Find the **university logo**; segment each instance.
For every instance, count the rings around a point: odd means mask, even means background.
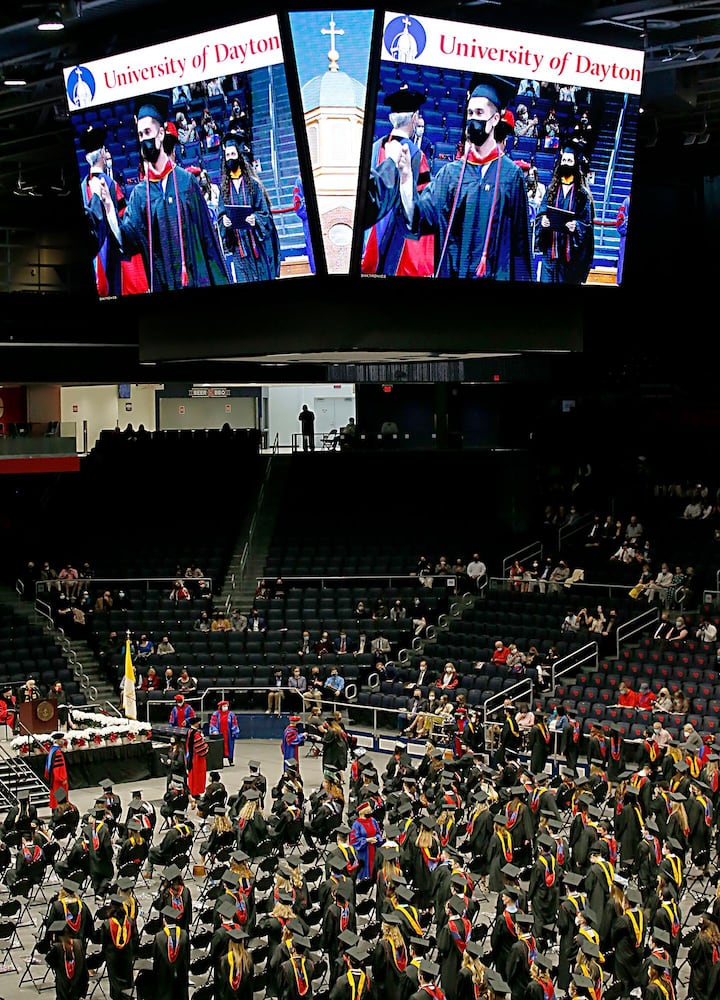
[[[384,33],[384,44],[393,59],[399,62],[414,62],[422,53],[426,46],[426,33],[420,21],[407,15],[396,17],[387,24]]]
[[[66,87],[69,102],[76,109],[84,108],[92,104],[96,90],[96,82],[91,71],[86,66],[76,66],[68,75]]]

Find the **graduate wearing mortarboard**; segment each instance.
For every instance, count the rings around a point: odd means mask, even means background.
[[[92,195],[88,207],[98,240],[105,240],[108,228],[119,231],[124,254],[141,253],[150,291],[155,292],[190,287],[203,287],[229,284],[222,250],[197,178],[183,168],[173,163],[164,146],[169,101],[165,95],[156,94],[140,100],[136,106],[137,135],[143,162],[143,175],[130,193],[125,213],[118,219],[106,182],[101,177],[90,180]]]
[[[461,157],[444,165],[421,191],[413,182],[410,159],[407,151],[390,143],[386,150],[388,158],[376,171],[376,186],[395,187],[409,220],[409,232],[414,239],[430,232],[434,234],[435,266],[433,274],[439,277],[483,278],[499,280],[531,281],[527,194],[522,170],[498,148],[494,130],[501,118],[502,101],[494,84],[481,82],[471,90],[466,113],[465,148]]]
[[[280,245],[269,196],[253,167],[249,149],[237,133],[228,133],[223,140],[222,148],[221,195],[218,211],[220,230],[224,248],[232,256],[231,278],[235,283],[275,279],[280,275]],[[250,212],[242,219],[232,219],[233,206]]]
[[[420,239],[409,239],[405,217],[400,204],[396,202],[391,211],[381,215],[366,232],[362,263],[362,273],[409,276],[430,276],[433,272],[433,237],[428,235]],[[386,160],[386,146],[391,140],[404,145],[408,151],[414,183],[420,191],[430,181],[430,169],[425,155],[413,139],[420,108],[426,99],[425,94],[411,90],[407,84],[402,84],[395,92],[386,95],[385,102],[391,127],[390,132],[374,142],[371,157],[371,174]]]
[[[594,210],[592,197],[584,179],[580,155],[576,147],[570,145],[562,148],[544,198],[538,210],[537,223],[538,246],[543,252],[541,283],[555,283],[580,284],[587,280],[594,253]],[[552,220],[552,209],[559,209],[572,214],[561,220]]]

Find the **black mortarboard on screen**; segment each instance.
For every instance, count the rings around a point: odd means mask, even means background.
[[[671,944],[671,935],[657,927],[653,927],[650,933],[652,938],[659,943],[668,946]]]
[[[533,958],[534,963],[542,968],[549,970],[553,969],[553,961],[545,955],[537,952],[534,959]]]
[[[335,895],[343,899],[348,900],[353,896],[353,887],[348,880],[336,884],[334,888]]]
[[[431,946],[431,942],[428,939],[415,936],[410,937],[410,943],[415,952],[419,954],[423,954],[429,950]]]
[[[382,922],[393,925],[398,925],[402,923],[402,917],[398,912],[394,911],[384,913],[381,918]]]
[[[169,922],[175,923],[179,916],[179,911],[171,906],[165,906],[161,911],[162,916]]]
[[[440,974],[440,966],[428,959],[423,959],[420,963],[418,967],[420,971],[424,976],[435,980]]]
[[[164,128],[168,117],[170,101],[167,95],[159,93],[147,95],[137,100],[135,106],[135,116],[138,121],[145,117],[151,117],[160,125]]]
[[[412,903],[415,896],[415,891],[408,886],[401,883],[395,885],[395,894],[398,899],[405,903]]]
[[[505,886],[501,891],[501,895],[506,895],[509,899],[517,900],[519,896],[519,891],[516,887],[510,886]]]
[[[562,875],[564,883],[572,888],[578,888],[584,883],[584,876],[571,872],[567,872]]]
[[[80,134],[79,138],[81,147],[85,153],[93,152],[102,148],[105,144],[107,136],[107,128],[103,125],[92,125],[89,122]]]
[[[63,802],[67,799],[67,795],[64,789],[61,787],[55,791],[55,797],[58,802]]]
[[[217,910],[223,917],[229,918],[234,917],[236,910],[236,902],[229,896],[227,895],[218,903]]]
[[[521,869],[511,863],[507,862],[501,868],[501,872],[508,877],[514,879],[518,879],[521,873]]]
[[[311,946],[311,942],[309,938],[303,935],[292,934],[292,946],[297,950],[303,951],[308,950]]]
[[[358,934],[346,929],[339,936],[338,940],[347,948],[351,948],[355,946],[360,939]]]
[[[48,929],[50,933],[56,934],[65,932],[68,928],[67,921],[63,919],[55,921],[51,924]]]
[[[535,917],[532,914],[518,913],[515,918],[516,922],[522,926],[528,927],[533,926]]]
[[[452,895],[448,900],[447,905],[451,911],[457,915],[464,915],[467,905],[465,899],[456,895]]]
[[[409,113],[418,111],[419,109],[426,100],[426,94],[411,90],[407,84],[403,84],[395,91],[385,95],[385,106],[389,108],[392,113]]]
[[[248,935],[242,928],[236,927],[228,929],[227,933],[231,940],[238,941],[242,941],[248,939]]]

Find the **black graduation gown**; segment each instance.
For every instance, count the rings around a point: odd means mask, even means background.
[[[402,995],[402,990],[405,984],[405,975],[404,968],[399,968],[391,953],[390,943],[382,938],[376,945],[371,956],[372,977],[376,985],[376,989],[379,1000],[395,1000]],[[405,954],[407,962],[407,952],[405,948]]]
[[[133,980],[133,967],[138,941],[137,929],[128,919],[121,934],[116,933],[114,938],[109,918],[100,925],[97,941],[101,946],[107,968],[111,1000],[123,1000],[123,992],[132,992]]]
[[[342,907],[337,903],[331,902],[324,913],[321,932],[322,948],[328,955],[332,964],[337,960],[341,943],[338,936],[346,929],[356,934],[357,928],[357,921],[354,907],[349,899]]]
[[[491,891],[496,892],[500,892],[506,883],[504,875],[500,869],[507,863],[512,863],[513,858],[507,859],[502,843],[495,831],[490,839],[487,855],[488,861],[488,886]]]
[[[85,957],[85,950],[83,944],[77,939],[73,939],[66,945],[60,942],[55,942],[50,948],[46,958],[47,963],[55,975],[56,1000],[79,1000],[87,995],[89,983],[89,977]],[[69,958],[69,965],[65,962],[66,947]]]
[[[582,731],[582,722],[578,721],[577,727],[571,722],[563,729],[562,740],[562,748],[566,761],[566,766],[575,772],[579,756],[584,753],[585,738]]]
[[[642,820],[638,817],[634,802],[629,802],[624,805],[616,824],[616,838],[618,842],[620,861],[623,867],[634,865],[635,857],[642,839]]]
[[[690,966],[690,976],[688,990],[688,995],[695,1000],[713,1000],[717,997],[718,977],[720,970],[720,963],[713,964],[713,947],[704,933],[697,933],[688,953],[688,962]]]
[[[493,832],[493,817],[489,810],[485,808],[471,824],[471,829],[465,845],[472,851],[471,856],[470,867],[473,872],[486,877],[488,873],[488,848]]]
[[[441,984],[446,997],[455,997],[457,993],[457,980],[462,962],[462,953],[453,936],[449,920],[437,933],[437,955],[441,970],[440,975]],[[461,941],[465,939],[466,930],[460,917],[452,916],[452,920]]]
[[[532,845],[534,838],[534,823],[529,806],[522,802],[518,806],[518,816],[516,821],[512,826],[508,825],[508,829],[511,835],[515,854],[515,863],[520,865],[532,863]]]
[[[612,943],[615,950],[614,967],[615,978],[618,983],[622,983],[622,997],[628,997],[632,989],[641,984],[644,952],[642,940],[638,948],[636,941],[636,935],[627,912],[615,919],[611,934]],[[635,910],[631,911],[637,921],[642,911]]]
[[[610,874],[610,883],[605,872],[610,870],[608,861],[602,864],[595,863],[591,866],[585,877],[584,888],[587,898],[587,906],[597,914],[600,924],[597,928],[603,946],[608,940],[611,930],[610,910],[607,905],[610,895],[610,888],[612,880],[612,874]]]
[[[659,865],[657,859],[654,839],[643,838],[637,849],[635,859],[635,871],[637,875],[638,886],[645,900],[656,884]]]
[[[268,826],[264,817],[260,813],[256,812],[250,821],[238,821],[238,824],[243,823],[243,826],[238,825],[237,841],[237,847],[245,852],[251,858],[255,858],[257,854],[257,849],[260,844],[268,838]]]
[[[710,859],[711,835],[713,816],[712,802],[708,799],[702,801],[691,795],[687,801],[686,810],[690,832],[688,842],[693,863],[702,868],[707,867]],[[710,819],[710,825],[706,820]]]
[[[178,915],[176,921],[177,925],[184,929],[189,931],[192,924],[193,907],[192,896],[187,886],[183,886],[179,896],[172,893],[170,887],[165,887],[158,895],[153,902],[151,906],[159,911],[168,906],[173,908]]]
[[[557,988],[567,991],[571,978],[572,970],[578,951],[578,945],[576,941],[577,927],[575,923],[575,919],[579,911],[585,904],[586,897],[582,894],[574,894],[561,904],[558,911],[557,926],[559,937],[559,947],[557,981]],[[579,902],[577,907],[571,900],[575,899]]]
[[[365,984],[361,994],[360,991],[360,973],[365,970],[351,969],[346,969],[335,981],[330,991],[329,1000],[374,1000],[376,993],[372,977],[366,974]],[[355,981],[353,986],[350,981],[351,977]]]
[[[530,982],[530,964],[528,943],[522,939],[518,939],[511,947],[507,958],[505,979],[510,987],[511,1000],[524,1000],[527,989]]]
[[[88,830],[89,852],[89,872],[96,894],[102,894],[112,880],[114,874],[113,847],[109,825],[104,820],[95,824],[94,837],[91,823]]]
[[[235,988],[231,981],[230,966],[227,951],[220,959],[214,980],[216,1000],[252,1000],[253,994],[254,972],[252,965],[240,979]]]
[[[490,942],[490,951],[492,962],[499,974],[506,978],[508,956],[512,947],[517,941],[517,931],[514,919],[515,915],[504,909],[497,917],[493,926]]]
[[[168,927],[158,932],[153,939],[152,956],[155,987],[154,994],[155,1000],[188,1000],[189,986],[190,943],[187,931],[181,928]],[[176,949],[171,955],[170,943]]]
[[[49,928],[55,921],[66,920],[70,936],[79,939],[85,944],[94,937],[95,929],[94,916],[88,905],[79,899],[67,899],[64,906],[60,899],[55,899],[49,904],[44,923],[45,928]],[[49,947],[49,941],[46,935],[46,940]]]
[[[279,987],[279,994],[280,1000],[303,1000],[298,990],[296,975],[293,966],[301,970],[302,962],[300,958],[295,956],[282,963],[280,968]],[[312,983],[315,967],[311,957],[305,957],[304,974],[310,986],[304,996],[305,1000],[309,1000],[312,996]]]
[[[559,892],[557,870],[552,858],[547,867],[540,858],[534,865],[530,874],[528,893],[534,919],[533,932],[536,939],[548,937],[547,931],[543,930],[546,925],[553,925],[556,919],[559,901]],[[548,885],[548,879],[552,884]]]
[[[531,729],[528,735],[527,748],[530,754],[530,770],[536,775],[541,775],[544,771],[550,751],[550,742],[547,742],[539,726],[536,724]],[[548,732],[550,741],[552,740],[552,734]]]

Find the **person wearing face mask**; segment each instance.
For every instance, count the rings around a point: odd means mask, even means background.
[[[480,82],[471,90],[466,111],[465,144],[461,158],[446,163],[422,190],[414,183],[408,151],[403,144],[386,143],[386,162],[378,167],[376,180],[388,189],[395,184],[413,239],[431,231],[435,237],[435,261],[434,276],[524,281],[531,281],[527,196],[522,169],[498,147],[494,131],[501,120],[502,101],[494,83]]]
[[[433,273],[433,236],[425,235],[418,239],[410,239],[401,205],[396,201],[381,218],[367,218],[361,273],[409,276],[427,276]],[[402,146],[405,150],[414,185],[420,190],[430,181],[430,166],[422,145],[424,134],[424,123],[419,111],[426,99],[424,94],[411,90],[405,82],[399,89],[385,96],[385,104],[388,109],[389,133],[376,140],[371,152],[371,173],[379,169],[388,157],[388,149]]]
[[[98,234],[93,262],[97,291],[102,298],[147,291],[147,285],[139,258],[123,259],[123,254],[119,226],[116,222],[106,227],[101,239]],[[125,193],[113,177],[111,152],[106,148],[107,130],[105,126],[88,124],[80,135],[80,144],[85,153],[88,172],[81,181],[81,192],[87,212],[93,197],[93,178],[104,182],[114,207],[116,220],[122,217],[126,209]]]
[[[221,247],[213,227],[197,178],[173,162],[165,148],[168,99],[166,95],[156,94],[139,100],[136,106],[137,135],[143,162],[142,176],[131,192],[125,212],[119,219],[107,183],[103,177],[91,178],[89,210],[96,233],[102,237],[117,227],[125,255],[140,252],[150,292],[168,291],[186,287],[203,287],[228,284],[228,278]]]
[[[220,193],[221,197],[218,213],[224,248],[229,257],[232,281],[236,283],[274,279],[280,276],[280,249],[278,236],[267,191],[254,170],[249,150],[237,133],[227,133],[222,144]]]
[[[587,280],[594,254],[594,207],[591,194],[585,182],[577,150],[571,146],[563,146],[543,202],[538,211],[539,229],[537,233],[538,247],[543,253],[540,281],[544,283],[581,284]]]

